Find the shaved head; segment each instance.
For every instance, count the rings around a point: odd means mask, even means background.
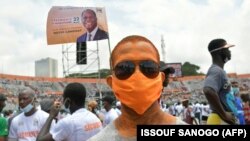
[[[35,98],[35,91],[33,91],[33,90],[29,88],[26,88],[24,89],[20,92],[18,96],[19,104],[20,108],[24,108],[25,107],[29,104],[32,103],[33,105]]]
[[[124,38],[119,42],[118,43],[113,50],[111,54],[110,61],[110,65],[112,69],[113,67],[114,60],[114,55],[119,48],[124,44],[128,43],[143,42],[148,43],[152,46],[149,47],[152,47],[155,51],[157,55],[157,59],[159,63],[160,58],[159,53],[157,49],[153,43],[149,40],[146,38],[142,36],[136,35],[130,35],[132,36],[128,36]]]
[[[29,88],[26,88],[22,90],[19,94],[19,95],[24,94],[28,95],[30,98],[34,98],[35,96],[35,91]]]

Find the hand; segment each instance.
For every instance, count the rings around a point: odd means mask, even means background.
[[[237,118],[232,114],[234,113],[226,112],[225,117],[224,116],[223,120],[228,123],[233,125],[237,123]]]
[[[54,118],[58,115],[59,112],[61,107],[61,103],[57,101],[56,100],[50,110],[50,116]]]

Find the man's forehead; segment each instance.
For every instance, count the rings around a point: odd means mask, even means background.
[[[88,11],[86,11],[85,13],[84,11],[84,16],[89,15],[93,15],[92,12]]]
[[[151,60],[157,62],[159,62],[159,57],[157,52],[155,48],[150,44],[146,42],[145,43],[147,44],[140,44],[134,43],[138,45],[132,45],[132,43],[128,44],[126,44],[126,43],[119,46],[118,45],[116,49],[113,53],[112,56],[112,60],[111,65],[114,66],[118,63],[122,61],[129,60]]]
[[[21,97],[25,98],[30,97],[30,94],[26,93],[21,93],[20,92],[19,97]]]
[[[128,53],[131,52],[131,48],[133,48],[134,47],[131,42],[127,42],[129,43],[124,43],[118,46],[117,47],[114,53],[115,54],[119,53],[122,54]]]
[[[85,15],[94,15],[93,11],[87,10],[82,13]]]
[[[157,55],[157,51],[156,50],[150,43],[143,41],[139,41],[137,42],[127,42],[123,43],[118,46],[117,46],[112,55],[114,55],[111,57],[119,57],[120,55],[124,55],[130,53],[140,53],[136,55],[147,53],[148,53],[152,54]]]

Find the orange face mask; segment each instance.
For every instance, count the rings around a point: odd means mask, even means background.
[[[162,78],[163,80],[161,73],[155,78],[151,79],[152,78],[148,78],[141,73],[135,70],[134,74],[127,79],[125,80],[120,80],[115,77],[113,77],[112,82],[112,88],[114,92],[116,97],[124,104],[132,109],[137,113],[141,115],[142,114],[160,97],[163,86],[162,85]]]

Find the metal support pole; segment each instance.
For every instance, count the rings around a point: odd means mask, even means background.
[[[102,105],[102,98],[101,85],[100,86],[101,81],[101,77],[100,64],[99,49],[98,41],[96,41],[97,45],[97,54],[98,68],[98,81],[97,86],[100,99],[100,108]]]

